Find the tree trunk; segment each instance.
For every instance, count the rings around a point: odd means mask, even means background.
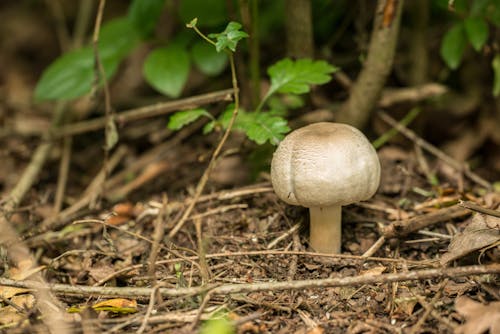
[[[311,0],[286,0],[285,5],[285,24],[286,32],[287,56],[294,58],[313,58],[314,54],[314,49],[313,34],[312,21]]]
[[[355,83],[351,89],[350,95],[348,99],[341,108],[337,118],[338,121],[350,124],[358,128],[363,128],[369,119],[371,112],[378,100],[387,78],[391,70],[396,47],[401,15],[403,0],[378,0],[375,16],[374,25],[367,57],[363,67]]]

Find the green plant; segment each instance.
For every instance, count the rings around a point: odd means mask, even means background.
[[[219,52],[202,41],[197,40],[193,41],[194,34],[179,33],[167,44],[160,42],[158,47],[152,50],[143,64],[143,73],[146,81],[159,92],[173,98],[180,96],[193,63],[204,75],[213,76],[220,74],[227,66],[228,62],[227,55]],[[126,16],[111,20],[103,24],[98,45],[99,53],[106,75],[105,80],[110,79],[115,73],[122,60],[136,48],[142,42],[152,39],[156,26],[166,2],[165,0],[134,0],[130,5]],[[94,88],[94,54],[93,49],[90,45],[83,48],[65,53],[58,58],[46,68],[37,84],[34,95],[36,100],[63,100],[77,98],[89,93]],[[179,3],[177,15],[183,20],[186,16],[194,17],[198,13],[206,20],[205,25],[213,27],[221,25],[226,19],[225,2],[220,0],[206,1],[201,7],[199,1],[187,0]]]
[[[308,59],[302,59],[295,61],[285,58],[268,68],[268,72],[271,82],[269,89],[255,111],[247,111],[240,109],[234,125],[234,129],[245,133],[248,138],[259,144],[269,142],[274,145],[278,144],[290,129],[283,115],[283,111],[274,109],[270,98],[278,93],[293,95],[309,93],[311,85],[328,83],[331,79],[331,74],[338,69],[324,61],[315,61]],[[212,120],[204,127],[203,132],[208,133],[218,126],[226,129],[231,116],[233,108],[231,105],[216,119],[204,109],[197,109],[178,112],[171,117],[168,125],[169,129],[177,130],[203,116],[208,117]],[[271,107],[266,112],[262,111],[265,106]]]
[[[454,12],[459,19],[451,26],[442,39],[440,51],[441,56],[449,68],[453,70],[457,69],[460,65],[465,51],[469,44],[477,52],[481,51],[488,41],[490,25],[500,27],[500,2],[495,0],[479,0],[470,2],[463,0],[455,1],[440,1],[441,6],[449,6],[451,3]],[[494,96],[500,95],[500,53],[497,52],[492,61],[492,69],[494,73],[494,80],[492,92]]]

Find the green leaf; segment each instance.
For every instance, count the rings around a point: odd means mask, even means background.
[[[166,0],[134,0],[129,7],[128,18],[133,26],[139,34],[143,37],[149,37],[152,33],[161,14]]]
[[[126,17],[120,17],[120,18],[112,20],[103,25],[99,37],[99,54],[102,59],[117,58],[121,59],[130,53],[130,52],[137,44],[139,40],[139,37],[129,21]]]
[[[274,145],[278,145],[281,140],[283,140],[285,134],[290,131],[287,121],[281,117],[270,115],[268,112],[264,113],[257,113],[253,112],[247,114],[248,119],[244,123],[240,125],[243,130],[249,138],[258,144],[261,145],[268,141]]]
[[[178,130],[186,125],[191,123],[198,119],[199,117],[204,116],[209,117],[207,118],[213,119],[213,116],[204,109],[194,109],[188,110],[178,112],[172,115],[169,120],[167,127],[172,130]]]
[[[249,36],[246,32],[240,30],[242,26],[240,23],[234,22],[230,22],[226,27],[224,31],[220,33],[213,34],[209,34],[209,37],[216,39],[216,48],[217,52],[221,52],[223,50],[227,48],[233,52],[235,52],[238,41]]]
[[[256,112],[246,112],[240,109],[234,124],[234,130],[244,132],[248,138],[260,145],[265,144],[268,140],[272,145],[277,145],[283,139],[285,134],[290,131],[287,122],[284,118],[275,115],[271,112],[260,113]],[[232,116],[234,105],[231,104],[221,115],[218,120],[218,122],[221,126],[226,129]]]
[[[284,93],[301,94],[306,93],[310,91],[310,86],[314,84],[323,84],[329,82],[331,79],[331,74],[339,69],[329,64],[325,61],[314,61],[310,59],[300,59],[295,62],[287,58],[285,58],[268,68],[268,73],[271,79],[271,86],[266,96],[266,98],[276,92]]]
[[[497,53],[492,62],[492,67],[494,74],[494,80],[492,92],[495,97],[496,97],[500,96],[500,53]]]
[[[89,93],[95,80],[94,59],[94,52],[92,47],[86,47],[81,49],[69,52],[62,55],[46,68],[41,77],[35,89],[34,96],[35,100],[73,99]],[[122,18],[110,21],[103,26],[100,34],[99,47],[99,55],[105,71],[107,80],[114,74],[120,62],[130,51],[136,44],[138,39],[127,19]]]
[[[223,318],[212,318],[208,320],[203,323],[200,330],[200,334],[233,334],[236,332],[233,324],[225,317]]]
[[[191,50],[191,54],[193,61],[198,68],[201,72],[207,75],[214,76],[219,74],[226,68],[228,61],[227,55],[225,53],[221,53],[217,52],[213,46],[209,44],[204,41],[198,41],[193,46]]]
[[[149,54],[144,64],[143,70],[146,81],[153,87],[160,92],[170,97],[179,97],[188,77],[190,65],[189,62],[189,55],[185,49],[177,45],[172,45],[165,47],[155,49]]]
[[[203,127],[202,133],[205,135],[213,131],[213,130],[217,124],[217,122],[216,120],[212,120]]]
[[[440,52],[441,56],[450,69],[457,69],[460,64],[465,49],[466,43],[466,35],[465,30],[463,24],[456,24],[446,33],[442,41]]]
[[[224,0],[181,0],[178,9],[182,22],[192,22],[193,17],[199,19],[195,24],[200,27],[213,27],[222,25],[227,20],[226,1]]]
[[[268,68],[268,73],[271,79],[271,85],[268,91],[257,108],[258,113],[270,96],[277,92],[295,94],[302,94],[310,91],[310,86],[314,84],[323,84],[331,80],[331,74],[339,69],[329,64],[325,61],[314,61],[310,59],[301,59],[293,61],[287,57]]]
[[[487,40],[489,31],[487,22],[483,18],[477,17],[470,17],[464,20],[464,25],[465,31],[470,42],[473,47],[476,51],[480,51],[483,46]]]

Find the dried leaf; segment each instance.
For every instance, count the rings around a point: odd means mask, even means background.
[[[500,218],[479,214],[475,214],[472,219],[469,225],[465,228],[463,232],[454,236],[448,247],[448,252],[444,254],[440,260],[441,264],[445,264],[449,262],[460,258],[472,252],[492,245],[500,240],[500,231],[498,227],[492,228],[489,226],[499,226],[500,222]]]
[[[395,308],[394,313],[403,313],[409,316],[413,314],[415,306],[418,302],[417,299],[407,286],[400,286],[399,289],[398,298],[394,299],[395,304]]]
[[[112,215],[106,218],[106,223],[110,225],[116,226],[124,224],[130,221],[130,217],[126,216],[119,215],[115,216],[116,215]]]
[[[34,268],[32,268],[33,263],[31,259],[25,259],[27,260],[20,261],[17,265],[17,267],[11,267],[9,270],[9,278],[16,280],[23,280],[40,271],[44,269],[46,266],[41,266]],[[17,295],[30,291],[30,289],[12,287],[4,286],[0,286],[0,295],[2,298],[9,299]]]
[[[384,266],[377,266],[363,271],[361,271],[361,275],[372,275],[376,276],[382,274],[387,268]]]
[[[97,311],[109,311],[115,313],[133,313],[137,312],[137,300],[132,300],[121,298],[114,298],[116,299],[111,299],[96,303],[91,307]]]
[[[461,296],[455,300],[455,307],[458,313],[464,316],[466,322],[455,330],[455,334],[480,334],[488,331],[492,334],[500,334],[500,302],[492,302],[488,305],[484,305],[465,296]]]
[[[14,324],[19,322],[27,318],[26,314],[21,313],[13,307],[9,305],[0,308],[0,324],[5,325]],[[35,299],[33,295],[29,294],[18,296],[14,296],[11,300],[13,303],[28,310],[32,308],[35,304]]]
[[[113,207],[112,211],[118,215],[121,216],[126,216],[130,217],[134,216],[134,207],[133,203],[129,202],[123,202],[115,205]]]

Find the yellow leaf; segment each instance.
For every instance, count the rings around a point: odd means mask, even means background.
[[[99,302],[93,305],[92,308],[97,311],[109,311],[115,313],[133,313],[137,312],[137,300],[131,300],[120,298],[114,298],[116,299],[111,299]]]

